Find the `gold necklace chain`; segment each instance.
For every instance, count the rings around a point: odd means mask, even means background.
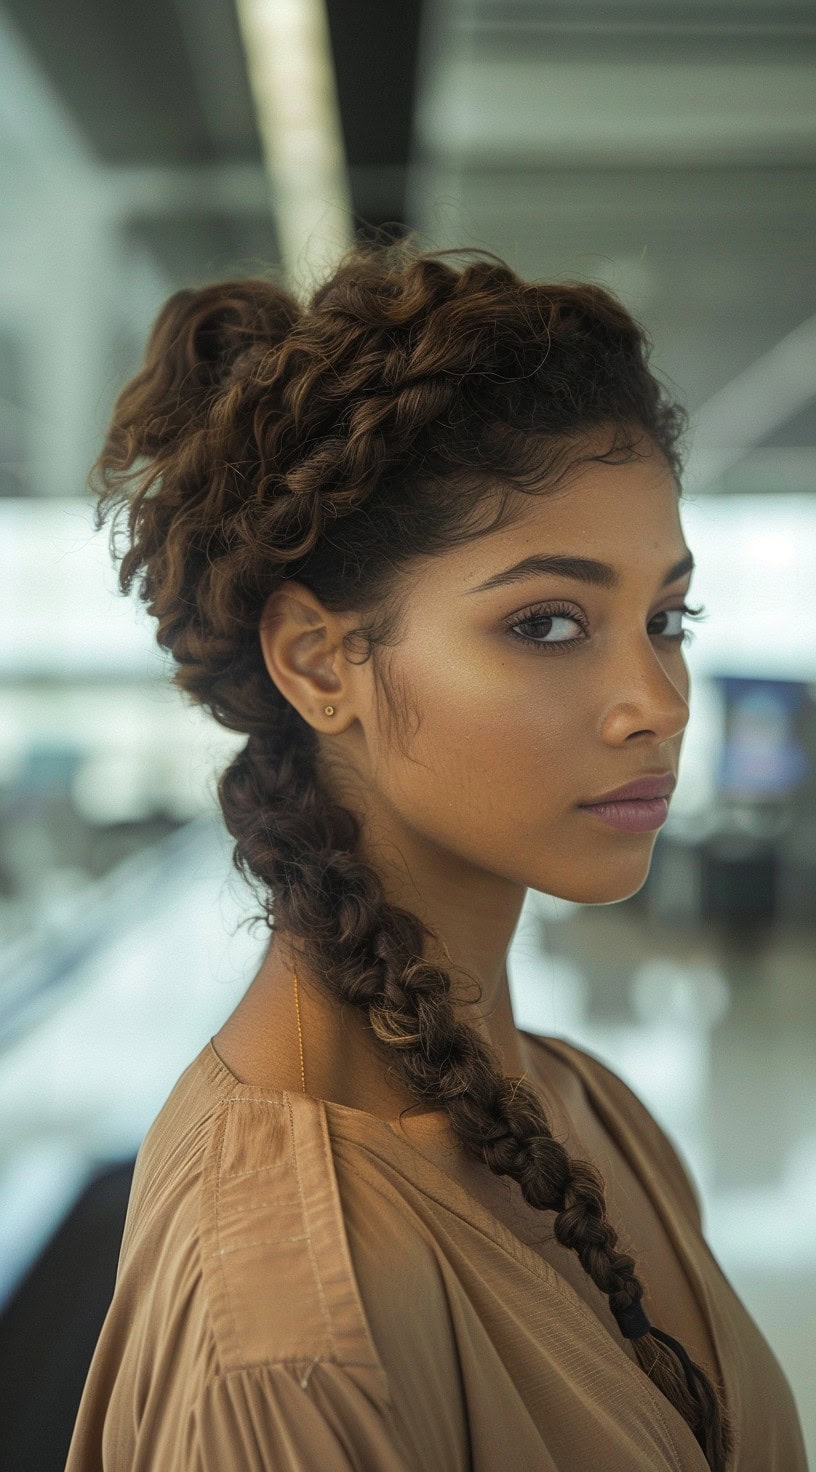
[[[294,988],[297,1023],[299,1046],[300,1064],[302,1083],[302,1093],[306,1093],[304,1057],[301,1022],[299,1002],[298,979],[296,969],[293,973],[294,979]]]

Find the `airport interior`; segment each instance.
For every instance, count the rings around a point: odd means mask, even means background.
[[[707,611],[689,643],[690,711],[676,791],[643,888],[622,903],[591,906],[529,890],[507,962],[517,1025],[590,1049],[632,1086],[673,1140],[701,1195],[707,1242],[789,1377],[810,1455],[816,1460],[816,1008],[816,111],[813,106],[816,17],[812,6],[757,0],[399,0],[116,0],[1,0],[0,15],[0,934],[0,1346],[8,1392],[2,1464],[15,1472],[60,1472],[89,1363],[111,1295],[134,1161],[145,1131],[183,1069],[234,1008],[269,939],[246,919],[254,899],[235,871],[216,796],[217,777],[242,742],[180,697],[144,609],[119,594],[106,534],[94,531],[86,478],[119,388],[137,368],[158,307],[176,289],[272,266],[304,292],[357,236],[417,231],[429,251],[464,246],[494,251],[530,280],[597,280],[613,290],[650,330],[655,366],[689,410],[692,432],[680,517],[696,562],[691,594]]]

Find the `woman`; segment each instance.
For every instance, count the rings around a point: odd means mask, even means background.
[[[795,1404],[777,1361],[707,1249],[695,1189],[668,1138],[626,1084],[586,1051],[515,1027],[505,961],[528,887],[589,905],[622,901],[643,886],[667,796],[621,810],[597,804],[609,791],[642,779],[666,796],[675,782],[689,709],[683,626],[692,560],[677,513],[684,415],[647,368],[648,336],[613,296],[594,284],[530,285],[489,252],[468,264],[420,254],[414,240],[352,249],[306,305],[264,278],[176,292],[156,319],[143,368],[121,392],[93,479],[99,527],[113,508],[126,509],[130,541],[119,570],[124,593],[137,580],[183,691],[247,740],[217,788],[238,869],[258,888],[271,945],[240,1004],[179,1078],[138,1153],[115,1290],[85,1387],[66,1469],[377,1472],[554,1471],[793,1472],[806,1464]]]

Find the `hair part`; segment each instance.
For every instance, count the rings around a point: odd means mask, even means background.
[[[640,1301],[644,1286],[608,1219],[603,1181],[594,1164],[570,1156],[555,1138],[541,1096],[528,1081],[504,1077],[496,1050],[453,1009],[451,972],[426,958],[427,940],[440,938],[413,912],[388,902],[379,873],[359,857],[360,820],[319,781],[319,735],[282,695],[266,670],[257,633],[263,609],[273,591],[297,579],[331,612],[355,612],[357,623],[344,637],[345,656],[371,659],[393,739],[410,749],[410,700],[391,677],[388,654],[402,638],[412,566],[512,523],[530,495],[549,495],[583,462],[661,452],[679,485],[687,414],[649,369],[649,335],[611,292],[594,283],[529,283],[490,251],[421,252],[414,235],[390,243],[358,242],[302,306],[290,291],[262,276],[177,291],[161,308],[148,341],[143,366],[121,390],[88,484],[97,494],[96,529],[111,513],[126,512],[128,537],[118,574],[122,593],[137,592],[157,622],[156,641],[173,655],[177,688],[248,741],[219,778],[218,795],[239,873],[258,890],[264,924],[298,943],[305,961],[335,1000],[360,1009],[382,1047],[384,1064],[418,1102],[444,1108],[463,1147],[495,1174],[516,1180],[529,1206],[554,1213],[553,1235],[572,1250],[617,1314]],[[733,1441],[722,1390],[694,1360],[690,1377],[670,1345],[650,1333],[631,1340],[639,1364],[693,1429],[713,1472],[722,1472]],[[442,257],[469,257],[460,269]]]

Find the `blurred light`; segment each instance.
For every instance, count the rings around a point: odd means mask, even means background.
[[[691,603],[703,602],[707,617],[692,627],[693,637],[686,657],[694,686],[697,676],[744,676],[758,679],[808,681],[816,679],[816,516],[816,494],[773,494],[704,495],[695,500],[684,496],[682,504],[683,530],[697,561],[691,588]]]
[[[772,528],[759,533],[748,535],[745,542],[746,550],[749,556],[766,565],[776,568],[784,568],[795,564],[797,552],[793,532],[781,532]]]
[[[659,1019],[675,1021],[686,1030],[709,1030],[729,1012],[731,996],[728,984],[720,971],[710,964],[691,965],[656,955],[637,968],[630,985],[630,1000],[634,1012],[639,1019],[649,1022]]]
[[[352,241],[352,213],[324,0],[237,0],[237,7],[266,166],[272,181],[284,266],[293,285],[307,276],[313,282]]]
[[[145,820],[154,813],[156,795],[152,769],[157,753],[151,753],[149,763],[143,748],[135,747],[130,750],[120,749],[97,751],[86,760],[72,783],[71,794],[74,806],[87,822],[96,825]]]
[[[0,535],[4,549],[4,577],[0,583],[0,676],[77,678],[98,672],[160,677],[166,668],[166,656],[156,646],[154,627],[139,600],[122,596],[111,560],[107,535],[94,531],[89,503],[80,497],[34,499],[22,497],[0,500]]]
[[[530,946],[517,936],[512,946],[508,974],[514,1019],[517,1027],[536,1033],[570,1034],[586,1020],[590,1003],[590,988],[588,980],[579,966],[566,956],[548,954],[540,944]]]
[[[87,1180],[88,1164],[86,1155],[61,1134],[32,1139],[28,1132],[22,1132],[18,1138],[23,1141],[7,1154],[0,1177],[0,1194],[4,1208],[0,1220],[0,1308],[5,1305],[27,1269],[35,1262],[54,1231],[72,1206]]]
[[[760,1268],[764,1274],[780,1272],[788,1276],[812,1272],[816,1258],[816,1136],[812,1131],[796,1138],[786,1150],[780,1151],[780,1175],[768,1184],[754,1184],[736,1189],[709,1192],[706,1203],[706,1235],[717,1256],[727,1261],[730,1271]]]

